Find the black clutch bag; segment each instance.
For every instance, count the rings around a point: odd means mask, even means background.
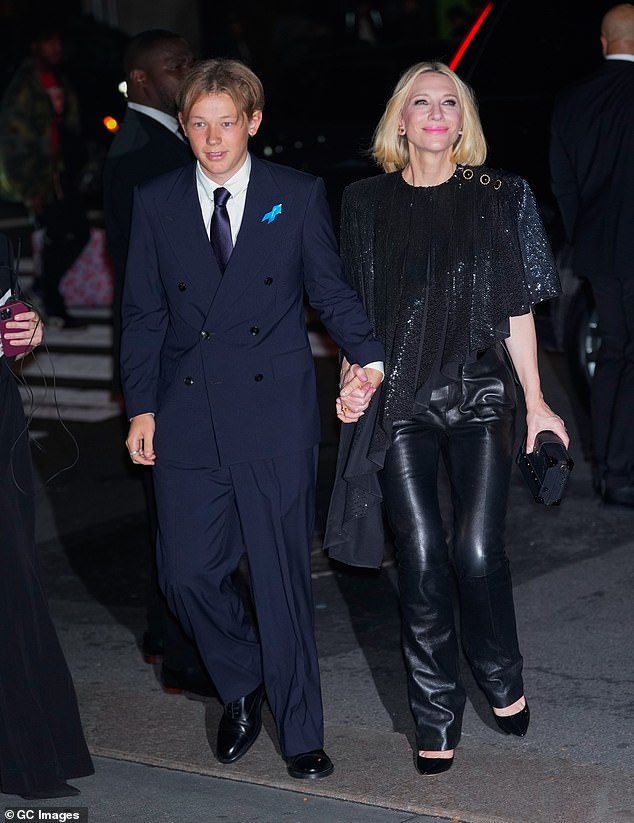
[[[536,502],[546,505],[558,505],[562,498],[574,464],[567,451],[561,439],[553,432],[548,429],[537,433],[533,452],[527,454],[525,448],[526,443],[525,438],[517,456],[516,461]]]

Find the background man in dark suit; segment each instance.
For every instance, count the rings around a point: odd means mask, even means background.
[[[249,155],[248,142],[260,125],[265,97],[259,80],[242,62],[207,59],[192,69],[179,93],[179,116],[198,162],[137,188],[123,299],[122,378],[130,428],[126,444],[134,463],[153,466],[159,527],[157,543],[160,581],[169,603],[195,641],[226,708],[218,728],[217,755],[222,763],[233,763],[243,756],[260,732],[262,701],[269,699],[290,776],[298,778],[323,778],[334,769],[323,748],[323,711],[315,640],[310,568],[319,426],[313,358],[305,324],[304,291],[350,362],[370,365],[385,358],[354,291],[347,284],[337,249],[322,180]],[[247,619],[232,577],[246,548],[258,633]]]
[[[115,355],[114,384],[119,388],[118,359],[120,328],[120,300],[128,246],[132,211],[133,191],[136,185],[161,174],[183,166],[192,160],[191,150],[177,120],[176,97],[184,76],[193,64],[192,50],[186,40],[174,32],[156,29],[142,32],[130,40],[124,55],[124,69],[126,78],[128,103],[125,117],[110,147],[104,169],[104,203],[108,248],[115,268],[115,281],[113,313]]]
[[[593,446],[601,493],[606,503],[634,506],[634,427],[632,421],[634,392],[634,4],[618,4],[604,15],[601,25],[601,43],[605,60],[598,70],[561,94],[556,104],[552,121],[551,162],[552,188],[559,205],[568,240],[574,247],[574,273],[589,280],[596,301],[601,343],[592,389],[592,418]]]
[[[170,31],[154,29],[142,32],[131,39],[124,55],[128,102],[126,116],[110,147],[104,170],[104,205],[108,247],[114,264],[115,280],[113,307],[113,344],[114,355],[113,386],[120,393],[119,356],[121,294],[128,248],[134,186],[193,161],[193,155],[176,117],[176,96],[185,75],[194,63],[190,45],[179,35]],[[148,505],[150,577],[148,593],[148,624],[143,640],[143,652],[147,662],[161,662],[161,680],[165,689],[172,692],[184,689],[204,694],[213,694],[213,687],[192,641],[185,635],[176,618],[172,615],[158,586],[155,553],[156,518],[153,488],[149,470],[141,473]]]

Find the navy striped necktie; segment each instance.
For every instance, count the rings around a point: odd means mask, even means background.
[[[221,271],[224,273],[227,264],[233,249],[233,245],[230,222],[226,204],[230,196],[230,192],[222,186],[214,190],[214,208],[211,221],[210,232],[210,241]]]

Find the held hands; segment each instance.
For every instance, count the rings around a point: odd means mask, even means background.
[[[155,422],[154,417],[151,413],[146,413],[135,416],[131,420],[128,435],[125,443],[133,463],[140,465],[154,466],[156,459],[153,447],[153,441],[155,429]]]
[[[537,403],[527,406],[527,433],[526,452],[533,452],[535,437],[540,431],[547,430],[551,430],[561,438],[566,448],[568,448],[569,442],[569,436],[563,420],[556,414],[552,410],[541,398]]]
[[[4,336],[4,340],[9,344],[6,348],[5,354],[11,356],[10,346],[20,346],[29,345],[34,347],[41,344],[43,336],[43,327],[40,316],[34,311],[19,313],[10,321],[6,323],[7,332]],[[16,356],[16,360],[25,356],[25,353],[21,353]]]
[[[340,421],[346,423],[354,423],[363,415],[368,406],[372,396],[383,380],[383,375],[380,371],[370,368],[365,369],[357,364],[352,365],[344,358],[342,364],[340,376],[340,394],[336,401],[336,413]]]

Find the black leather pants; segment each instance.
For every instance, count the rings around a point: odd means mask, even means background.
[[[475,677],[493,707],[506,707],[523,696],[522,661],[518,646],[511,579],[503,541],[514,437],[515,389],[510,372],[496,349],[490,349],[477,361],[464,367],[461,379],[433,392],[428,411],[393,425],[393,439],[381,477],[385,506],[398,554],[398,576],[403,626],[403,645],[407,668],[410,706],[415,719],[417,746],[422,750],[454,749],[460,739],[465,692],[460,680],[458,642],[454,618],[453,581],[458,583],[462,645]],[[453,528],[449,542],[443,525],[438,493],[438,469],[441,454],[449,477],[453,510]]]

